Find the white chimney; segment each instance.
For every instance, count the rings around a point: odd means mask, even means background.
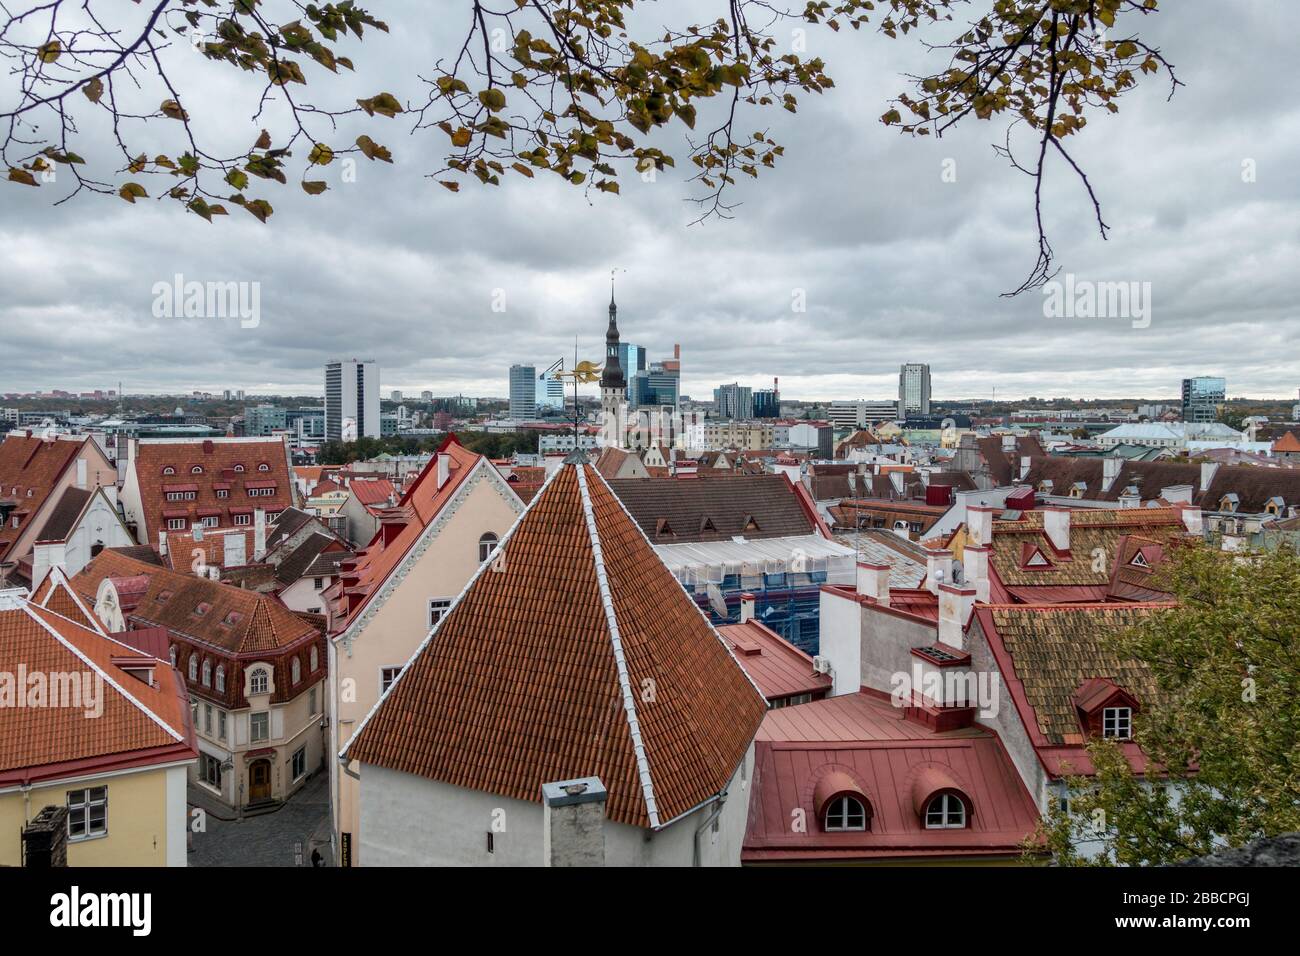
[[[895,492],[901,496],[904,491],[904,473],[897,471],[891,471],[888,475]]]
[[[741,593],[740,600],[740,623],[745,623],[753,619],[755,615],[755,609],[756,599],[754,594],[749,592]]]
[[[977,546],[991,545],[993,522],[995,514],[999,513],[999,509],[985,506],[968,506],[966,510],[966,520],[969,539],[970,543]]]
[[[1016,437],[1010,434],[1001,436],[1001,444],[1003,452],[1014,452],[1016,448]]]
[[[989,604],[991,591],[990,574],[990,558],[991,548],[987,546],[967,546],[963,551],[964,586],[975,588],[977,600]]]
[[[1203,534],[1204,526],[1202,509],[1198,507],[1187,506],[1180,509],[1183,522],[1188,533],[1199,536]]]
[[[1193,490],[1192,485],[1181,485],[1169,486],[1161,489],[1160,496],[1171,504],[1191,504],[1193,500]]]
[[[254,514],[254,552],[253,559],[254,563],[259,563],[265,558],[267,537],[266,518],[265,508],[256,508]]]
[[[1200,482],[1200,486],[1199,490],[1202,494],[1208,489],[1211,484],[1219,466],[1219,462],[1208,461],[1201,463]]]
[[[202,542],[204,535],[204,528],[201,521],[195,523],[192,527],[192,534],[194,542]]]
[[[953,558],[951,550],[927,551],[926,564],[926,587],[933,594],[938,594],[940,585],[953,583]]]
[[[158,551],[161,557],[166,557],[168,552],[167,545],[167,533],[163,530],[159,530],[158,535]]]
[[[75,482],[78,489],[84,490],[87,488],[88,476],[87,461],[83,458],[78,458],[76,464],[76,477]]]
[[[543,865],[560,867],[605,866],[605,843],[604,824],[607,793],[598,777],[588,777],[574,780],[544,783],[541,788],[544,808],[543,847]]]
[[[1053,547],[1059,551],[1070,551],[1070,509],[1055,507],[1046,507],[1042,509],[1044,525],[1044,529]]]
[[[1019,480],[1023,481],[1026,478],[1031,466],[1032,460],[1031,456],[1023,455],[1020,459],[1020,463]]]
[[[879,564],[864,562],[857,562],[857,581],[856,590],[859,595],[871,597],[880,604],[888,606],[890,602],[890,575],[891,567],[887,564]]]
[[[444,486],[449,477],[450,455],[442,453],[437,454],[436,471],[436,485],[439,490]]]
[[[939,622],[938,635],[940,643],[965,651],[964,629],[976,599],[976,590],[972,587],[958,587],[951,585],[944,585],[940,588],[939,603]]]
[[[1111,487],[1119,476],[1121,470],[1123,465],[1123,460],[1115,457],[1106,457],[1102,459],[1103,465],[1103,471],[1102,492],[1108,492]]]

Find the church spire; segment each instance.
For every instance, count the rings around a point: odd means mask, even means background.
[[[620,357],[620,335],[617,325],[617,308],[614,297],[614,271],[611,270],[611,297],[609,307],[609,322],[606,335],[606,351],[601,383],[602,389],[608,388],[622,390],[626,388],[626,380]]]

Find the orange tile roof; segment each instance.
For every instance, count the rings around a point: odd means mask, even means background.
[[[83,446],[84,442],[65,440],[47,441],[41,438],[10,434],[0,442],[0,501],[12,502],[17,506],[12,513],[20,518],[20,527],[14,528],[10,519],[0,527],[0,559],[20,534],[26,531],[27,524],[42,506],[58,481]]]
[[[158,532],[167,528],[166,517],[185,517],[187,528],[197,522],[201,514],[218,516],[221,528],[234,525],[232,512],[250,513],[259,508],[273,514],[295,505],[293,480],[290,474],[286,447],[283,439],[269,439],[264,441],[207,439],[191,441],[139,441],[133,464],[140,493],[141,509],[139,534],[146,543],[156,544]],[[195,492],[195,500],[167,501],[165,485]],[[251,497],[248,488],[273,488],[273,494]],[[191,473],[195,467],[203,469],[199,475]],[[227,497],[218,497],[219,490],[225,490]],[[165,469],[172,469],[174,474],[164,475]]]
[[[77,624],[48,609],[26,601],[18,606],[0,608],[0,656],[15,673],[21,667],[26,675],[82,674],[97,681],[103,710],[94,718],[82,702],[63,697],[61,706],[50,696],[45,707],[7,706],[0,708],[0,787],[123,766],[191,759],[197,755],[184,685],[170,664],[159,660],[153,672],[156,686],[148,685],[113,663],[114,658],[142,658],[141,652]]]
[[[359,479],[353,481],[348,488],[357,501],[367,508],[378,505],[383,506],[388,504],[390,498],[396,494],[395,485],[388,479],[379,479],[365,480]]]
[[[1300,439],[1292,432],[1288,431],[1283,437],[1274,442],[1271,450],[1275,453],[1300,453]]]
[[[742,759],[766,710],[765,701],[593,466],[565,465],[552,478],[498,547],[501,561],[485,564],[348,744],[347,757],[466,787],[538,803],[543,782],[598,775],[609,791],[608,817],[621,823],[658,828],[722,791]]]
[[[812,658],[756,619],[741,623],[717,626],[718,632],[731,649],[738,662],[769,701],[802,693],[828,693],[832,686],[831,676],[814,671]]]
[[[434,455],[421,473],[403,495],[393,516],[382,520],[379,530],[369,544],[356,555],[355,561],[342,565],[340,582],[331,589],[328,596],[332,603],[333,630],[341,631],[354,621],[444,506],[454,498],[458,490],[473,469],[483,458],[449,437],[439,452],[449,455],[448,479],[441,489],[436,486],[438,454]]]
[[[135,560],[113,549],[108,549],[98,555],[70,581],[71,585],[84,602],[93,603],[101,582],[106,578],[146,578],[145,588],[134,607],[122,607],[127,620],[143,626],[161,627],[234,654],[272,650],[289,646],[319,631],[273,597],[192,575],[179,573]]]

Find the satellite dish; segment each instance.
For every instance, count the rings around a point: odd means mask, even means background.
[[[715,584],[709,583],[706,588],[706,593],[711,607],[718,616],[724,618],[728,616],[728,610],[726,600],[719,587]]]

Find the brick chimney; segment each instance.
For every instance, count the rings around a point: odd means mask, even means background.
[[[598,777],[587,777],[578,779],[545,783],[541,787],[544,810],[543,845],[543,865],[560,867],[605,866],[605,843],[604,824],[607,793]]]
[[[975,589],[977,600],[986,603],[990,602],[990,560],[991,548],[987,546],[967,546],[963,551],[964,585]]]
[[[953,557],[951,551],[939,550],[927,552],[926,563],[926,587],[933,594],[938,594],[940,585],[953,583]]]
[[[1001,511],[997,508],[986,506],[967,506],[966,511],[966,522],[970,543],[977,546],[990,545],[992,540],[993,517]]]
[[[1118,477],[1123,465],[1123,460],[1115,457],[1106,457],[1102,459],[1103,467],[1102,493],[1108,492]]]
[[[977,597],[975,587],[944,585],[940,587],[939,604],[939,621],[938,634],[940,643],[965,651],[964,628]]]
[[[1044,529],[1053,547],[1059,551],[1070,551],[1070,513],[1069,509],[1057,507],[1046,507],[1042,509],[1044,524]]]
[[[254,548],[253,563],[260,563],[266,555],[267,541],[266,513],[264,508],[256,508],[254,514]]]
[[[874,599],[880,604],[888,606],[890,602],[890,573],[891,569],[889,565],[864,562],[857,562],[856,590],[859,595],[870,597]]]

